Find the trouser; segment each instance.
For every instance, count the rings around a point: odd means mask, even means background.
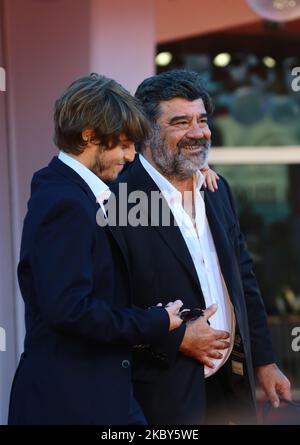
[[[212,425],[256,424],[256,411],[249,386],[245,380],[245,376],[241,377],[232,374],[230,358],[215,374],[205,380],[206,396],[206,404],[207,404],[205,424]]]

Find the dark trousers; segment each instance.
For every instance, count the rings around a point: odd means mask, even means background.
[[[256,412],[249,387],[245,383],[245,377],[237,376],[232,374],[230,358],[215,374],[205,380],[206,396],[206,401],[207,407],[205,424],[210,425],[218,425],[249,424],[251,425],[256,423]]]

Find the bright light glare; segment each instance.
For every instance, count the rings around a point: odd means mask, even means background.
[[[169,65],[173,57],[171,53],[169,52],[160,52],[160,53],[156,55],[155,59],[156,65],[161,66],[165,66]]]
[[[276,63],[275,59],[269,56],[264,56],[262,60],[265,66],[269,67],[267,68],[271,68],[275,67]]]
[[[217,55],[216,55],[213,61],[214,65],[220,67],[224,67],[228,65],[230,63],[231,59],[231,55],[228,53],[221,53]]]

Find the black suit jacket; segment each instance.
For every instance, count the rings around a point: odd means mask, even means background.
[[[254,399],[254,389],[253,366],[272,363],[274,360],[264,306],[256,280],[252,270],[252,263],[247,250],[244,238],[241,232],[231,193],[227,182],[221,177],[216,193],[205,190],[204,195],[207,216],[217,252],[221,268],[233,305],[245,355],[247,371],[241,381],[237,382],[229,369],[229,377],[235,390],[244,391],[246,397]],[[169,334],[166,339],[151,346],[150,350],[142,346],[137,350],[134,373],[135,393],[150,423],[164,424],[200,423],[205,413],[205,391],[203,367],[200,363],[181,354],[178,350],[184,334],[184,325],[181,328]],[[171,227],[164,226],[161,219],[156,226],[121,227],[129,251],[134,303],[144,308],[161,302],[165,303],[181,298],[186,307],[206,307],[197,274],[192,259],[179,229],[171,217]],[[118,182],[127,184],[128,194],[135,190],[142,190],[147,194],[149,206],[139,203],[144,222],[151,213],[150,204],[151,191],[157,191],[158,187],[143,167],[138,158],[121,176]],[[118,183],[112,189],[118,194]],[[167,205],[163,198],[163,205]]]
[[[12,386],[9,415],[9,424],[126,424],[129,420],[129,412],[132,402],[131,365],[131,346],[137,343],[152,341],[160,336],[168,333],[169,319],[165,310],[144,311],[138,308],[131,308],[130,285],[128,278],[128,255],[125,244],[117,228],[101,228],[96,223],[96,211],[102,212],[91,190],[78,174],[55,157],[48,166],[34,175],[28,209],[24,224],[18,272],[19,284],[25,304],[26,335],[24,351]]]

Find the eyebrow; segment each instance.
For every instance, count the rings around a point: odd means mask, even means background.
[[[179,120],[185,119],[187,120],[191,120],[192,117],[189,115],[176,115],[170,119],[169,124],[171,124],[175,123]],[[207,113],[203,113],[199,115],[199,118],[207,118],[208,116],[208,114]]]

